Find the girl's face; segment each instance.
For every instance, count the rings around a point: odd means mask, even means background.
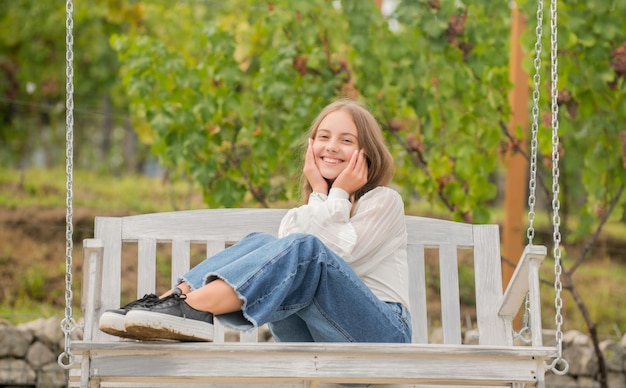
[[[345,111],[340,110],[329,113],[320,123],[315,134],[313,144],[313,148],[316,164],[322,175],[325,179],[334,180],[346,167],[355,151],[360,149],[358,141],[358,132],[351,115]]]

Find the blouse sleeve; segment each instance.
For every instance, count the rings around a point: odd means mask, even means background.
[[[314,192],[309,199],[309,204],[290,210],[283,219],[279,231],[279,237],[294,233],[306,233],[315,235],[328,247],[340,256],[354,268],[364,265],[369,268],[374,267],[378,251],[391,239],[405,238],[404,206],[400,195],[395,191],[386,187],[378,187],[365,194],[359,201],[352,217],[350,215],[352,205],[346,192],[340,189],[332,188],[327,196]]]

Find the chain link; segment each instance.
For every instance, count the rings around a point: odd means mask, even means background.
[[[73,317],[72,304],[73,297],[72,286],[73,281],[72,274],[73,261],[72,257],[73,247],[73,131],[74,123],[73,110],[74,106],[73,95],[74,90],[73,81],[73,44],[74,40],[72,32],[73,28],[73,5],[72,0],[67,0],[66,5],[66,89],[67,96],[66,99],[66,256],[65,262],[66,266],[65,283],[66,287],[65,294],[65,316],[61,323],[61,328],[64,334],[64,351],[58,357],[58,364],[65,369],[69,369],[76,360],[70,349],[71,343],[71,334],[77,326]]]

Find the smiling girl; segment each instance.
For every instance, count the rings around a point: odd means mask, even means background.
[[[190,341],[211,341],[213,337],[213,317],[217,314],[226,325],[242,330],[268,323],[275,340],[294,342],[384,342],[402,343],[411,341],[410,317],[408,310],[408,269],[406,257],[406,233],[403,202],[399,194],[386,186],[391,181],[393,161],[376,120],[361,104],[353,100],[339,100],[325,107],[313,122],[308,134],[309,140],[304,159],[303,174],[303,205],[287,212],[280,225],[278,237],[263,233],[250,234],[231,247],[203,261],[181,277],[178,284],[160,297],[149,295],[118,309],[106,311],[100,318],[100,329],[110,334],[144,340],[167,339]]]

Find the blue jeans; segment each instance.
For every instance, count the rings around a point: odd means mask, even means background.
[[[410,315],[407,309],[399,303],[384,302],[378,299],[344,260],[328,248],[317,237],[306,234],[293,234],[280,239],[266,233],[252,233],[236,244],[201,262],[181,278],[194,290],[214,280],[221,279],[231,286],[244,302],[241,311],[220,315],[220,320],[229,326],[243,330],[268,323],[275,340],[289,342],[365,342],[407,343],[411,341]]]

